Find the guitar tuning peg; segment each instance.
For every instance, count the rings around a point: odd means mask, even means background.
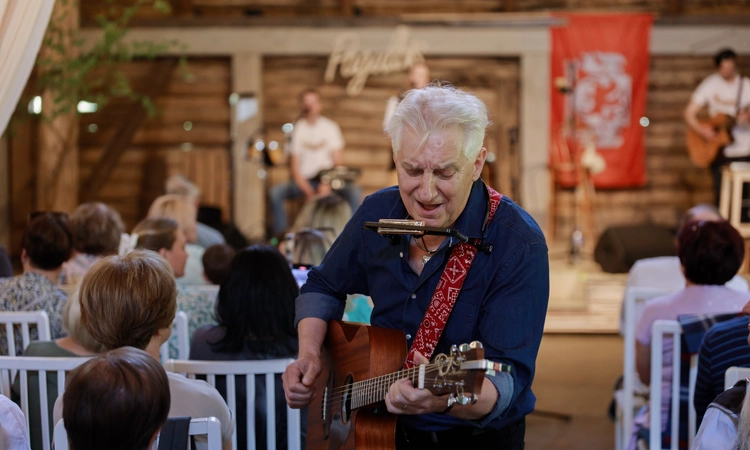
[[[479,349],[483,348],[483,346],[481,342],[479,341],[472,341],[469,345],[470,348],[473,349]]]
[[[464,343],[458,347],[459,351],[462,353],[468,352],[471,348],[472,347],[468,344]]]

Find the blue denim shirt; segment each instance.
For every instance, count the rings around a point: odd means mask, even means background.
[[[522,418],[533,410],[535,401],[531,388],[549,298],[549,264],[544,236],[535,221],[515,203],[504,197],[485,234],[485,242],[493,244],[494,249],[490,255],[478,251],[434,354],[448,353],[451,345],[479,340],[485,348],[485,358],[512,365],[512,372],[489,377],[499,393],[497,404],[489,415],[479,421],[467,421],[447,415],[434,414],[414,416],[405,415],[400,418],[402,424],[425,431],[436,431],[458,426],[502,428]],[[409,240],[405,235],[395,246],[385,237],[364,228],[364,222],[388,218],[408,218],[397,187],[390,187],[368,196],[349,222],[320,265],[312,269],[296,303],[296,322],[307,317],[316,317],[328,321],[342,316],[347,293],[359,293],[371,296],[374,306],[371,318],[372,326],[403,330],[410,346],[449,258],[451,247],[458,242],[449,237],[425,266],[420,276],[408,264]],[[483,182],[478,181],[473,184],[467,206],[457,220],[455,228],[470,238],[479,238],[486,212],[487,199]]]

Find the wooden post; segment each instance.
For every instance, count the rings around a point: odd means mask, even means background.
[[[57,114],[59,108],[54,102],[57,92],[47,91],[42,94],[42,120],[40,124],[36,193],[36,208],[42,210],[52,210],[72,212],[78,204],[79,180],[78,165],[78,120],[76,111],[71,111],[64,114]],[[77,1],[56,1],[50,21],[61,29],[64,37],[61,43],[67,55],[74,54],[76,48],[71,39],[79,26],[79,9]],[[58,52],[42,44],[40,52],[43,58],[57,58],[63,56]]]
[[[262,164],[248,159],[246,146],[249,138],[259,132],[263,124],[262,113],[263,109],[262,56],[257,53],[239,53],[232,56],[232,91],[240,95],[247,94],[252,94],[257,102],[257,115],[242,122],[237,122],[236,107],[232,107],[230,119],[230,130],[232,138],[232,183],[233,205],[233,219],[238,228],[250,239],[265,238],[266,189],[265,180],[259,177],[259,171],[263,170]]]
[[[10,177],[8,137],[4,133],[0,138],[0,245],[8,249],[10,245]]]

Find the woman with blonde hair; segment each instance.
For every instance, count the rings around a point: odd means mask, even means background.
[[[194,203],[190,202],[185,196],[169,194],[158,197],[149,208],[147,219],[168,218],[177,222],[187,241],[185,247],[188,254],[187,262],[182,276],[178,276],[178,283],[184,285],[203,285],[208,284],[202,276],[203,272],[202,258],[205,249],[195,243],[197,239],[197,210]]]

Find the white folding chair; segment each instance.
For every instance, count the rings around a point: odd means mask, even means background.
[[[181,360],[187,360],[189,357],[189,346],[188,317],[186,313],[182,311],[178,311],[173,322],[173,333],[176,333],[178,344],[178,358]],[[169,359],[169,340],[160,347],[160,354],[161,362],[163,363]]]
[[[247,448],[251,450],[256,449],[255,424],[255,375],[265,375],[266,391],[266,402],[267,446],[268,450],[276,449],[276,419],[275,375],[283,373],[293,359],[279,359],[275,360],[231,361],[183,361],[169,360],[164,364],[166,371],[185,374],[190,378],[195,378],[195,375],[205,375],[208,383],[216,387],[216,376],[226,376],[227,398],[227,404],[234,417],[237,417],[236,398],[236,376],[245,374],[247,415]],[[300,410],[287,407],[287,448],[291,450],[301,450],[301,429]],[[240,424],[236,424],[233,435],[233,450],[237,450],[237,428]]]
[[[750,377],[750,367],[740,367],[734,366],[727,369],[725,373],[725,390],[732,388],[739,380],[744,379]]]
[[[5,324],[6,340],[8,351],[8,356],[16,356],[16,346],[14,328],[15,325],[20,325],[22,337],[23,349],[27,347],[31,341],[29,325],[35,325],[38,333],[38,341],[49,341],[51,337],[48,314],[44,311],[30,311],[28,312],[0,312],[0,324]]]
[[[57,376],[57,382],[58,396],[62,396],[64,390],[66,373],[74,369],[89,359],[88,357],[72,358],[44,357],[28,357],[0,356],[0,372],[5,376],[1,377],[2,381],[2,393],[10,398],[12,382],[5,382],[6,376],[12,380],[8,372],[17,371],[20,384],[21,408],[26,418],[26,428],[30,432],[29,376],[29,371],[37,371],[39,395],[39,407],[41,423],[43,446],[43,450],[49,450],[51,439],[49,419],[52,413],[48,407],[48,395],[47,372],[55,372]]]
[[[190,421],[189,436],[200,435],[206,435],[208,443],[208,450],[222,450],[221,433],[221,425],[218,419],[212,417],[207,418],[195,418]],[[68,450],[67,433],[62,419],[55,425],[54,432],[54,438],[55,450]]]
[[[636,378],[635,355],[635,345],[636,341],[635,332],[636,324],[644,305],[648,300],[674,292],[673,290],[654,288],[630,287],[626,289],[623,304],[623,324],[624,346],[623,369],[623,390],[621,396],[617,396],[615,420],[615,449],[620,450],[627,448],[633,430],[634,400]]]

